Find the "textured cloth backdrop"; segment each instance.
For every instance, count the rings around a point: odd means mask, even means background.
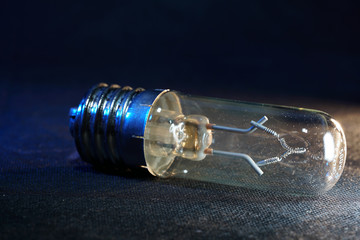
[[[44,84],[24,84],[19,88],[10,82],[1,81],[0,113],[0,233],[1,239],[60,239],[67,238],[146,239],[150,238],[165,239],[215,239],[244,237],[249,238],[260,238],[264,237],[277,239],[310,237],[320,239],[336,238],[341,239],[360,238],[360,152],[359,148],[360,134],[360,106],[343,103],[293,100],[287,103],[302,106],[321,109],[328,112],[341,122],[345,130],[348,143],[348,156],[344,174],[334,188],[323,196],[315,197],[293,197],[277,196],[269,193],[228,186],[186,180],[172,179],[165,180],[147,176],[122,176],[101,172],[79,159],[73,140],[68,130],[67,117],[69,107],[77,105],[86,87]],[[284,103],[283,99],[267,99],[274,102]],[[267,100],[259,97],[260,101]]]

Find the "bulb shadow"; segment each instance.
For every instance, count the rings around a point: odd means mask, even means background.
[[[150,175],[146,169],[132,169],[128,168],[126,169],[122,169],[107,167],[99,166],[86,165],[82,166],[77,166],[73,168],[77,171],[99,174],[104,174],[114,176],[119,176],[131,179],[140,179],[138,180],[145,179],[152,179],[154,178],[151,174]]]
[[[284,192],[268,191],[254,189],[243,187],[203,181],[190,179],[176,178],[163,178],[155,177],[149,173],[147,169],[142,168],[136,169],[121,167],[116,168],[109,166],[102,166],[94,165],[84,162],[80,159],[73,160],[77,163],[73,168],[77,171],[94,174],[103,174],[113,176],[117,176],[129,179],[145,181],[151,184],[156,184],[158,188],[165,187],[178,188],[182,193],[184,189],[188,189],[189,194],[195,193],[192,191],[200,192],[204,194],[210,194],[218,196],[222,198],[235,198],[238,200],[249,202],[276,202],[280,201],[285,202],[298,202],[313,201],[319,199],[322,195],[302,195]]]
[[[117,167],[105,165],[104,166],[100,165],[95,165],[82,161],[80,157],[71,160],[71,165],[73,165],[73,169],[80,172],[83,172],[95,174],[104,174],[114,176],[119,176],[130,179],[140,179],[138,180],[145,179],[151,179],[155,178],[146,170],[148,169],[141,168],[135,169],[129,168],[122,166],[117,166]]]
[[[234,198],[248,202],[280,202],[278,201],[287,202],[294,202],[292,203],[301,202],[312,201],[320,199],[324,195],[302,195],[290,193],[271,191],[267,191],[237,186],[228,185],[224,184],[201,181],[197,180],[176,178],[163,179],[159,178],[152,178],[151,181],[162,184],[167,185],[179,188],[187,188],[192,190],[196,190],[204,192],[211,194],[215,193],[223,198],[225,197]]]

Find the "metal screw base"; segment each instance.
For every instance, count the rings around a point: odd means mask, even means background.
[[[71,108],[69,114],[69,121],[70,131],[75,140],[77,149],[82,159],[95,165],[104,166],[109,166],[118,168],[129,167],[137,167],[145,164],[143,149],[143,139],[145,127],[148,117],[149,111],[153,102],[161,92],[160,90],[150,90],[146,91],[142,88],[138,88],[134,90],[130,87],[121,88],[118,84],[109,86],[106,84],[100,83],[89,90],[77,108]]]

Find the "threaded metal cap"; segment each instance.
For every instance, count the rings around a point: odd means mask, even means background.
[[[118,85],[108,85],[104,83],[100,83],[89,90],[81,101],[77,108],[71,108],[69,114],[69,123],[70,131],[75,141],[78,152],[83,160],[98,166],[110,166],[116,168],[146,166],[143,149],[144,145],[144,132],[150,109],[155,99],[163,90],[145,90],[141,88],[133,89],[127,86],[122,88]]]

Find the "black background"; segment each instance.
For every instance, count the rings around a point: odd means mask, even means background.
[[[106,1],[102,2],[80,1],[39,2],[29,1],[2,1],[0,12],[1,27],[1,66],[11,81],[30,82],[56,82],[67,83],[70,89],[75,82],[83,85],[84,90],[97,81],[114,82],[135,87],[156,88],[169,88],[203,95],[222,96],[230,93],[240,99],[242,94],[251,93],[265,94],[271,96],[286,96],[291,95],[354,101],[359,101],[360,51],[360,35],[359,31],[360,15],[360,7],[356,1],[315,1],[291,3],[287,1]]]
[[[5,1],[0,4],[0,239],[62,239],[66,238],[107,239],[200,239],[259,238],[282,239],[355,239],[360,237],[360,147],[360,104],[359,92],[360,80],[360,4],[356,1],[300,1],[296,3],[285,1],[98,1]],[[87,89],[98,81],[147,88],[168,88],[200,95],[283,104],[321,109],[333,115],[343,126],[347,137],[348,155],[345,170],[338,184],[325,195],[313,197],[292,197],[228,186],[187,180],[154,178],[147,175],[117,175],[99,171],[80,159],[68,130],[68,109],[76,106]]]

